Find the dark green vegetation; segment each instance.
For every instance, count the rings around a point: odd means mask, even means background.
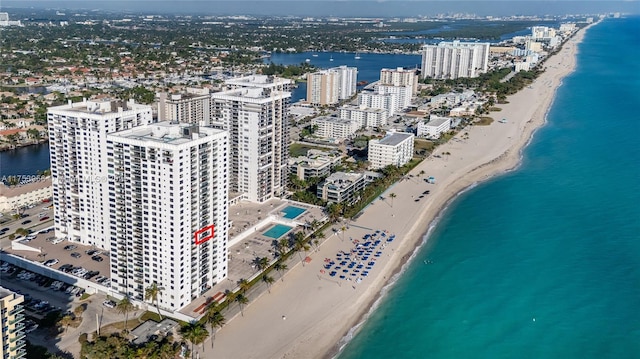
[[[142,345],[134,345],[127,339],[118,334],[112,334],[108,336],[100,336],[93,341],[88,341],[85,333],[78,338],[81,344],[81,349],[80,358],[85,359],[117,359],[140,358],[174,358],[180,353],[181,345],[173,341],[171,336],[161,338],[156,341],[152,340]]]
[[[525,21],[446,20],[435,22],[385,22],[385,27],[375,27],[372,21],[349,20],[308,22],[298,18],[219,19],[202,16],[187,17],[167,15],[146,22],[136,15],[96,12],[87,12],[79,17],[60,17],[52,10],[12,9],[11,16],[22,20],[25,27],[3,27],[0,44],[5,54],[12,54],[0,61],[0,71],[23,69],[46,74],[51,66],[65,66],[63,76],[79,75],[109,78],[115,70],[130,72],[132,77],[158,70],[177,72],[185,71],[184,65],[199,67],[206,72],[219,65],[238,66],[261,63],[264,52],[299,51],[410,51],[419,49],[420,44],[385,43],[378,40],[392,35],[401,38],[470,38],[494,40],[503,34],[525,29],[533,25],[554,24],[558,22]],[[280,69],[272,67],[266,71],[287,76],[296,76],[296,68]],[[68,21],[68,26],[49,26],[58,25],[60,21]],[[88,72],[77,67],[93,68]]]

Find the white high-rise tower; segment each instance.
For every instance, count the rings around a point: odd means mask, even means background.
[[[115,178],[109,183],[107,208],[110,218],[109,231],[111,242],[111,268],[112,288],[137,300],[145,301],[145,289],[154,284],[163,288],[158,298],[159,307],[177,311],[227,276],[228,213],[228,133],[222,130],[188,124],[160,122],[110,134],[107,139],[107,153]]]
[[[110,250],[108,193],[109,179],[113,174],[113,165],[107,160],[107,134],[152,122],[152,107],[131,102],[121,102],[109,99],[101,99],[74,103],[48,108],[48,120],[51,166],[53,186],[54,223],[56,236],[69,238],[69,240]]]
[[[264,76],[252,76],[243,78],[227,80],[227,85],[233,89],[212,94],[211,125],[217,128],[228,130],[230,137],[230,191],[243,194],[246,199],[258,202],[264,202],[275,196],[281,196],[285,192],[288,179],[289,111],[291,93],[289,90],[293,82],[289,80]]]

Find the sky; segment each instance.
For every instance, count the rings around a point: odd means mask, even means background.
[[[7,12],[12,7],[33,7],[40,8],[100,10],[171,14],[249,15],[316,16],[354,16],[379,17],[432,15],[446,13],[473,13],[481,16],[488,15],[498,16],[511,15],[546,15],[607,13],[608,12],[640,13],[640,0],[626,1],[561,0],[549,1],[509,0],[486,1],[480,0],[454,1],[354,0],[258,0],[189,0],[185,1],[145,0],[0,0],[0,8]]]

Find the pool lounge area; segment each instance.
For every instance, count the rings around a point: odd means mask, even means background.
[[[284,218],[293,220],[301,215],[305,212],[306,212],[306,209],[290,205],[286,207],[281,211],[283,213],[282,217]]]
[[[293,227],[288,226],[280,224],[276,224],[273,226],[268,230],[263,233],[264,236],[275,239],[279,239],[280,238],[293,229]]]

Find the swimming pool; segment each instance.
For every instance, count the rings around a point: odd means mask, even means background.
[[[293,228],[285,225],[280,224],[276,224],[268,230],[267,231],[263,233],[263,235],[271,238],[278,239],[284,235],[288,232]]]
[[[294,219],[296,218],[306,211],[306,209],[298,207],[292,206],[288,206],[281,211],[285,214],[283,214],[283,217],[289,219]]]

